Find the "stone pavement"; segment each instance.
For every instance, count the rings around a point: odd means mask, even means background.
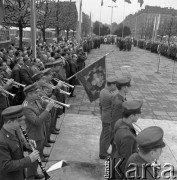
[[[101,49],[93,50],[91,52],[88,56],[87,64],[93,63],[105,54],[115,48],[115,51],[106,57],[107,65],[107,70],[108,76],[113,75],[117,75],[118,77],[127,76],[132,76],[132,85],[128,99],[140,99],[144,101],[141,118],[136,125],[142,129],[149,126],[156,125],[162,127],[165,133],[165,138],[166,146],[163,151],[162,156],[159,161],[163,167],[165,163],[171,163],[177,171],[177,136],[176,132],[177,126],[177,106],[176,102],[177,98],[177,84],[172,85],[168,83],[172,81],[177,83],[177,78],[176,74],[172,80],[171,76],[173,67],[173,61],[163,57],[161,57],[160,74],[154,73],[157,71],[158,55],[134,47],[131,52],[120,52],[115,45],[102,45]],[[70,165],[61,169],[49,173],[53,180],[104,180],[104,161],[98,159],[99,139],[101,129],[101,125],[99,111],[98,100],[92,103],[90,103],[82,86],[77,86],[75,92],[77,96],[74,98],[69,98],[66,102],[72,106],[67,110],[65,115],[58,120],[58,124],[61,128],[59,136],[53,136],[52,138],[56,139],[56,143],[50,148],[45,148],[46,152],[51,153],[49,161],[46,165],[46,169],[60,160],[64,159],[68,161]]]

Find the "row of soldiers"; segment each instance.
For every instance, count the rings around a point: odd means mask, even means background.
[[[0,66],[0,88],[1,86],[0,95],[0,141],[0,179],[7,180],[21,180],[28,179],[26,180],[42,179],[44,175],[38,173],[37,169],[38,165],[37,159],[41,159],[43,163],[48,161],[49,154],[43,153],[44,147],[50,147],[51,143],[55,143],[55,141],[51,139],[51,134],[59,134],[60,129],[57,125],[57,120],[65,111],[65,103],[66,91],[71,91],[71,97],[75,97],[73,93],[74,89],[69,86],[69,89],[64,81],[69,77],[85,67],[85,61],[87,58],[82,46],[77,48],[73,45],[63,44],[65,43],[59,44],[47,45],[44,43],[37,46],[37,50],[38,58],[36,59],[31,58],[31,52],[30,48],[19,51],[13,47],[11,47],[10,52],[16,52],[16,57],[11,56],[10,60],[11,64],[6,67]],[[35,150],[31,148],[24,135],[21,126],[26,131],[31,143],[35,148]],[[17,63],[12,67],[12,71],[7,71],[12,63]],[[68,82],[75,85],[76,80],[73,81],[74,78]],[[23,151],[27,151],[29,155],[25,157]],[[11,97],[15,91],[17,92],[14,98]],[[9,76],[5,76],[4,72],[8,72]],[[3,51],[3,61],[6,57]],[[51,66],[51,69],[46,67]],[[58,81],[54,80],[56,77]]]
[[[124,50],[125,51],[131,51],[132,43],[131,38],[127,38],[121,39],[123,38],[117,38],[117,47],[119,47],[120,51]]]
[[[26,175],[27,180],[40,179],[44,177],[42,174],[38,174],[37,170],[38,164],[36,160],[39,158],[44,162],[48,161],[49,154],[44,154],[43,151],[45,146],[50,147],[50,143],[55,143],[55,141],[50,138],[51,133],[54,134],[59,134],[60,129],[56,127],[57,119],[63,110],[63,106],[59,104],[53,102],[61,102],[61,90],[62,86],[64,86],[62,82],[58,82],[55,86],[50,84],[53,77],[53,74],[50,68],[49,68],[34,75],[33,78],[36,82],[25,87],[23,91],[25,95],[25,99],[22,105],[12,106],[3,110],[1,114],[3,121],[1,130],[0,141],[0,179],[25,179],[24,172],[24,168],[28,167],[27,168]],[[28,147],[26,150],[27,143],[25,139],[20,130],[20,125],[24,128],[29,138],[35,142],[36,151],[34,152]],[[19,138],[23,140],[25,146],[25,150],[29,151],[29,156],[24,158],[23,153],[23,147],[19,141],[15,138]]]
[[[157,166],[157,161],[161,155],[162,149],[165,145],[163,138],[163,131],[160,127],[154,126],[149,127],[143,130],[137,134],[135,127],[133,126],[138,120],[141,114],[141,109],[143,102],[139,100],[127,100],[126,96],[131,86],[131,79],[127,77],[123,78],[111,77],[107,79],[107,84],[105,88],[100,92],[100,105],[102,126],[102,130],[100,138],[100,146],[99,155],[100,159],[112,159],[110,167],[112,167],[111,176],[107,178],[120,180],[127,179],[143,179],[143,177],[148,180],[157,178],[154,175],[153,167],[151,165],[153,161]],[[135,166],[131,166],[132,163]],[[144,170],[143,167],[147,167]],[[142,174],[144,172],[147,174]]]

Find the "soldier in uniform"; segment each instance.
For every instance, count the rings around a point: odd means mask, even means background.
[[[0,131],[0,179],[3,180],[25,180],[25,168],[29,167],[29,166],[39,158],[39,152],[36,150],[32,152],[32,153],[25,157],[24,158],[23,152],[29,148],[30,148],[25,141],[25,139],[20,130],[20,126],[22,125],[25,118],[23,115],[23,108],[22,104],[17,106],[12,106],[5,109],[2,113],[3,118],[4,120],[4,124],[1,130]]]
[[[111,130],[113,136],[113,134],[114,126],[116,122],[118,119],[122,119],[123,109],[122,104],[125,100],[126,102],[126,96],[129,91],[131,79],[127,77],[123,77],[125,78],[120,78],[117,80],[117,84],[116,85],[118,90],[118,94],[116,94],[112,100],[111,115]],[[111,139],[113,138],[111,135]]]
[[[53,107],[53,104],[49,102],[46,107],[47,108],[43,109],[41,104],[39,100],[38,88],[37,84],[34,83],[34,84],[28,86],[24,88],[24,92],[26,96],[26,98],[23,104],[24,107],[23,112],[26,118],[25,120],[26,124],[26,130],[28,135],[30,139],[34,139],[35,140],[37,145],[37,149],[40,153],[41,158],[43,155],[43,151],[46,133],[45,126],[45,121],[47,121],[50,117],[50,112]],[[43,178],[43,175],[41,174],[37,174],[37,169],[38,165],[37,162],[35,162],[28,168],[27,169],[27,180],[30,179],[34,178],[39,179]]]
[[[100,138],[100,146],[99,155],[100,159],[104,159],[108,156],[107,151],[110,145],[110,137],[111,133],[110,129],[111,119],[111,110],[112,98],[116,89],[116,85],[117,79],[116,77],[109,77],[107,80],[107,86],[103,89],[101,90],[100,95],[100,106],[101,116],[102,126],[102,130]]]
[[[136,137],[136,132],[132,124],[138,120],[140,113],[141,115],[141,110],[142,102],[140,101],[133,100],[129,101],[126,101],[122,104],[124,109],[123,114],[123,118],[120,120],[116,122],[114,129],[114,139],[113,143],[114,143],[116,147],[116,151],[112,156],[115,160],[116,164],[121,158],[122,162],[118,169],[115,166],[116,171],[115,175],[117,180],[122,180],[124,177],[124,171],[126,163],[128,159],[133,153],[137,152],[137,144],[135,139]],[[118,170],[118,174],[117,172]]]
[[[159,166],[161,165],[158,165],[157,161],[161,155],[162,151],[162,150],[165,146],[163,139],[164,132],[163,131],[160,127],[155,126],[151,126],[143,130],[137,135],[136,139],[137,145],[138,143],[139,150],[138,152],[131,155],[128,160],[126,164],[125,170],[126,174],[125,174],[127,179],[132,179],[136,180],[141,179],[145,179],[152,180],[156,179],[157,171]],[[135,167],[129,165],[131,164],[136,164],[137,167],[138,165],[138,172],[130,170]],[[141,168],[145,167],[144,168],[144,169]],[[144,174],[141,173],[144,172]]]

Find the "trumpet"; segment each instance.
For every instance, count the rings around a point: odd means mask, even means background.
[[[58,108],[62,108],[60,107],[63,106],[68,108],[71,106],[69,104],[65,104],[58,101],[52,99],[45,96],[41,96],[41,100],[43,101],[52,103],[54,106],[54,107]]]
[[[65,91],[61,89],[59,89],[60,91],[60,93],[65,94],[69,96],[70,96],[71,93]],[[55,86],[50,83],[49,84],[52,89],[54,89],[58,87],[56,86]]]
[[[27,85],[24,85],[15,81],[12,83],[15,84],[15,85],[25,87]],[[5,80],[6,82],[10,79],[5,78],[2,79]]]
[[[53,78],[54,81],[58,82],[62,82],[65,86],[70,87],[73,89],[75,87],[67,83],[56,78]]]
[[[13,94],[7,91],[1,86],[0,87],[0,91],[1,91],[7,95],[9,95],[13,97],[16,95],[14,94]]]

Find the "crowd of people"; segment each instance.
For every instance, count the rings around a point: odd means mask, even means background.
[[[42,163],[48,161],[49,154],[44,154],[44,147],[50,147],[55,141],[50,138],[51,134],[59,134],[60,129],[56,126],[57,120],[65,111],[65,106],[67,107],[65,100],[66,96],[75,97],[73,86],[79,84],[79,83],[75,77],[67,81],[67,79],[85,67],[85,62],[88,54],[92,48],[99,48],[95,41],[89,39],[85,39],[78,45],[75,41],[68,40],[62,42],[50,44],[42,43],[38,43],[36,48],[37,52],[37,58],[33,58],[31,47],[25,47],[21,50],[12,45],[7,49],[1,49],[0,52],[0,129],[0,179],[7,180],[24,180],[26,175],[26,180],[40,179],[45,176],[42,174],[38,174],[37,170],[38,164],[37,159],[41,159]],[[35,149],[34,151],[29,146],[21,129],[24,129]],[[25,157],[22,155],[24,150],[28,151],[29,155]]]
[[[117,47],[119,47],[120,51],[124,50],[125,51],[131,51],[132,43],[132,39],[128,37],[129,38],[117,38]]]
[[[160,127],[155,126],[151,126],[142,130],[140,128],[136,123],[141,115],[141,108],[144,103],[140,100],[127,100],[126,96],[129,92],[131,85],[131,79],[128,77],[121,78],[113,77],[109,77],[107,80],[107,84],[104,89],[100,93],[100,109],[101,113],[102,129],[100,137],[100,141],[99,158],[105,160],[113,159],[108,163],[111,163],[109,167],[112,167],[106,175],[108,179],[114,179],[118,180],[129,179],[146,179],[150,180],[152,179],[156,179],[157,174],[153,172],[157,172],[155,165],[158,165],[157,161],[162,153],[162,148],[166,146],[163,140],[163,136],[164,132]],[[137,135],[137,130],[138,129],[139,133]],[[137,129],[134,127],[138,127]],[[152,163],[154,166],[153,168]]]

